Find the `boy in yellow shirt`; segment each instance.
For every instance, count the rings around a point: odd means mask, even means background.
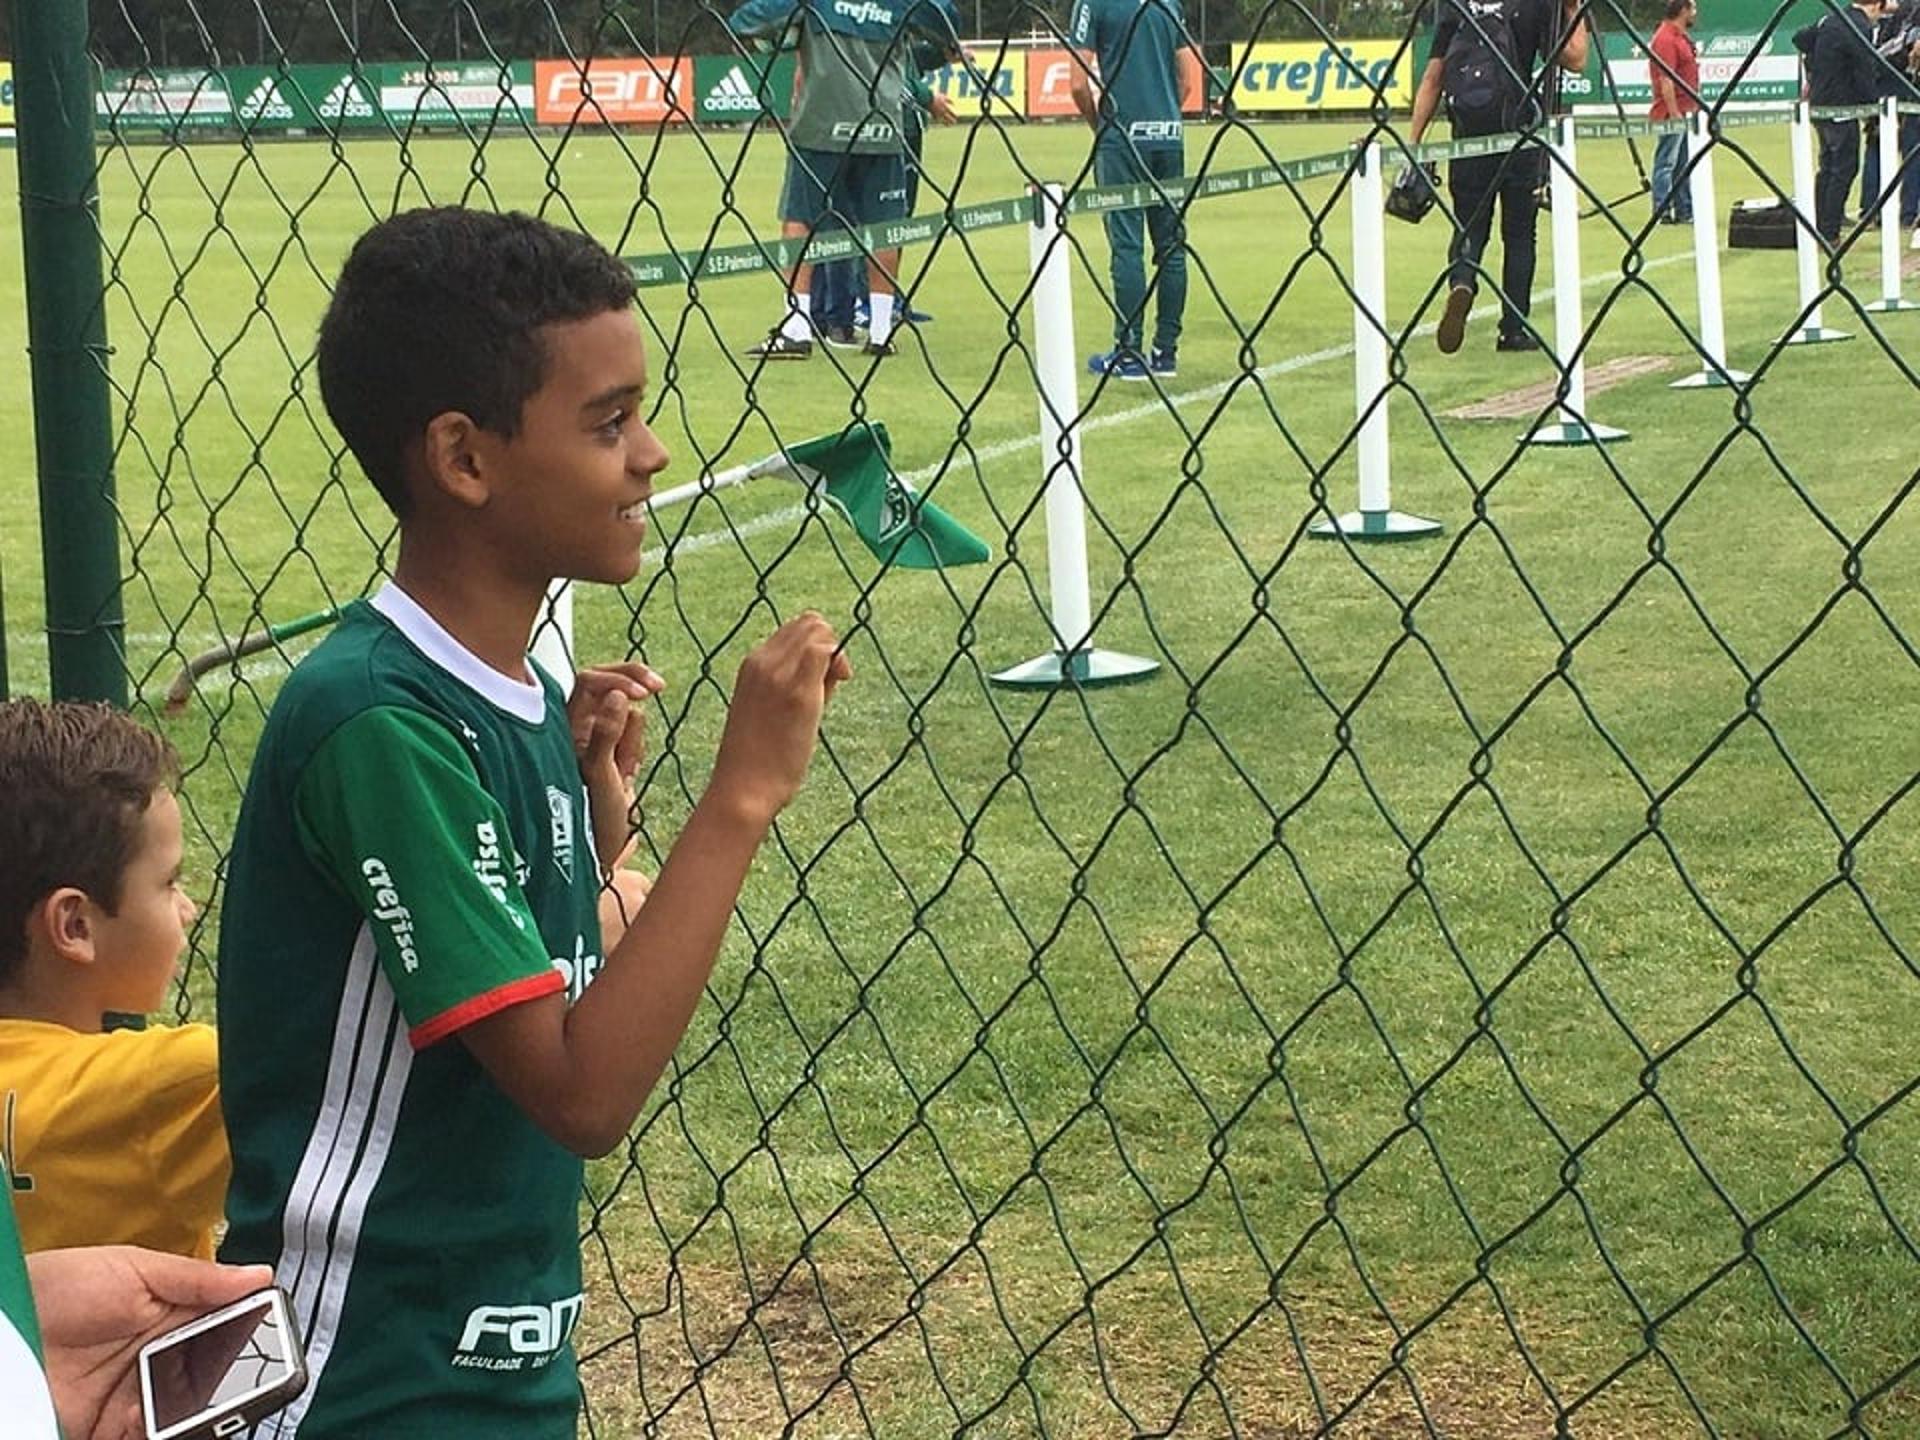
[[[104,1032],[104,1012],[146,1013],[159,1008],[173,979],[196,908],[181,889],[182,825],[173,789],[178,760],[167,741],[108,706],[21,700],[0,704],[0,1058],[0,1175],[9,1175],[25,1250],[119,1243],[210,1259],[231,1171],[219,1100],[215,1033],[206,1025]]]

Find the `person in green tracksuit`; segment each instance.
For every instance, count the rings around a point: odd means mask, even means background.
[[[1077,58],[1070,86],[1076,108],[1095,132],[1094,175],[1099,186],[1154,182],[1176,192],[1185,170],[1181,95],[1198,90],[1205,73],[1199,53],[1187,31],[1180,0],[1075,0],[1068,32]],[[1088,359],[1089,372],[1130,380],[1174,376],[1186,294],[1185,234],[1178,210],[1165,203],[1105,213],[1114,313],[1114,348]],[[1142,349],[1147,287],[1142,242],[1150,234],[1159,287],[1151,352]]]
[[[791,145],[780,207],[783,238],[795,242],[817,232],[901,219],[906,215],[907,181],[903,129],[909,53],[916,38],[957,52],[957,16],[950,0],[746,0],[727,20],[731,35],[777,48],[796,45],[798,82],[787,137]],[[801,361],[811,357],[816,326],[811,289],[813,264],[801,260],[789,270],[786,315],[748,354],[763,361]],[[892,247],[874,252],[868,262],[870,325],[864,354],[876,359],[896,353],[893,340],[899,250]]]

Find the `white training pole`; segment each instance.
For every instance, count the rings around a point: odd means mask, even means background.
[[[1697,109],[1689,118],[1689,195],[1693,217],[1693,238],[1703,367],[1699,373],[1672,382],[1670,388],[1709,388],[1747,382],[1751,377],[1747,372],[1728,370],[1725,337],[1714,176],[1715,138],[1709,112]]]
[[[1568,380],[1558,422],[1548,422],[1526,437],[1526,443],[1545,445],[1582,445],[1626,438],[1627,431],[1594,425],[1588,421],[1583,357],[1580,351],[1583,327],[1578,223],[1580,197],[1576,179],[1574,118],[1562,115],[1553,123],[1553,141],[1549,148],[1549,175],[1555,316],[1554,358]]]
[[[1035,279],[1033,302],[1042,459],[1046,481],[1046,512],[1051,615],[1057,647],[1070,654],[1087,647],[1092,634],[1084,516],[1081,494],[1082,456],[1078,427],[1072,424],[1079,411],[1069,257],[1059,185],[1047,184],[1038,189],[1042,221],[1030,229],[1030,262]]]
[[[1063,189],[1056,183],[1035,186],[1036,221],[1029,229],[1032,276],[1033,359],[1039,394],[1042,474],[1044,478],[1051,624],[1056,638],[1054,652],[993,675],[995,682],[1011,686],[1091,685],[1140,678],[1158,668],[1158,662],[1094,651],[1085,527],[1070,259]]]
[[[1900,147],[1898,101],[1889,97],[1882,100],[1878,128],[1878,150],[1883,188],[1879,209],[1881,257],[1882,299],[1863,306],[1868,312],[1884,312],[1920,309],[1920,303],[1905,301],[1902,296],[1900,215],[1899,208],[1901,153]],[[1916,236],[1920,238],[1920,227],[1916,227]]]
[[[551,584],[542,610],[535,623],[528,648],[537,662],[560,683],[563,689],[570,691],[574,675],[573,649],[574,639],[572,583],[558,579]],[[707,475],[655,495],[647,502],[651,513],[684,504],[716,490],[740,485],[764,475],[782,473],[791,467],[784,453],[777,453],[759,461],[735,467],[715,475]]]
[[[1820,260],[1826,248],[1816,228],[1813,127],[1808,102],[1796,102],[1790,129],[1800,308],[1805,317],[1800,326],[1785,338],[1785,344],[1814,344],[1848,339],[1848,333],[1823,327],[1820,303]]]
[[[1390,509],[1389,444],[1387,397],[1389,359],[1385,317],[1384,200],[1380,146],[1376,142],[1364,147],[1351,178],[1353,280],[1358,301],[1354,314],[1356,407],[1359,430],[1357,451],[1359,506],[1362,513],[1382,514]]]
[[[1348,188],[1351,216],[1354,307],[1354,340],[1359,510],[1313,524],[1311,534],[1324,539],[1341,533],[1353,539],[1398,540],[1440,533],[1443,527],[1436,521],[1396,512],[1391,509],[1388,406],[1390,350],[1386,316],[1385,229],[1383,159],[1380,144],[1371,142],[1357,153]]]

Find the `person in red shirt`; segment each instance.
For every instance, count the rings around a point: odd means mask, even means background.
[[[1649,45],[1649,63],[1654,99],[1650,114],[1653,120],[1682,119],[1700,108],[1698,52],[1690,34],[1698,14],[1696,0],[1667,0],[1664,19],[1656,30]],[[1659,135],[1651,181],[1653,215],[1662,224],[1686,224],[1692,220],[1691,191],[1681,176],[1688,154],[1687,137],[1683,132]]]

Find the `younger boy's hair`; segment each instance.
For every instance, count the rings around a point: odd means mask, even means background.
[[[360,465],[396,516],[408,514],[407,453],[434,417],[457,410],[491,433],[511,438],[518,430],[524,403],[545,382],[548,358],[539,332],[547,325],[586,319],[631,305],[637,289],[629,268],[595,241],[525,214],[438,207],[402,212],[374,226],[357,240],[342,270],[318,334],[318,374],[324,406]]]
[[[125,873],[137,848],[141,819],[156,792],[178,782],[178,757],[168,741],[107,704],[45,703],[27,698],[0,703],[0,862],[0,984],[11,980],[25,959],[27,919],[33,908],[55,889],[74,886],[111,915],[118,910]]]

